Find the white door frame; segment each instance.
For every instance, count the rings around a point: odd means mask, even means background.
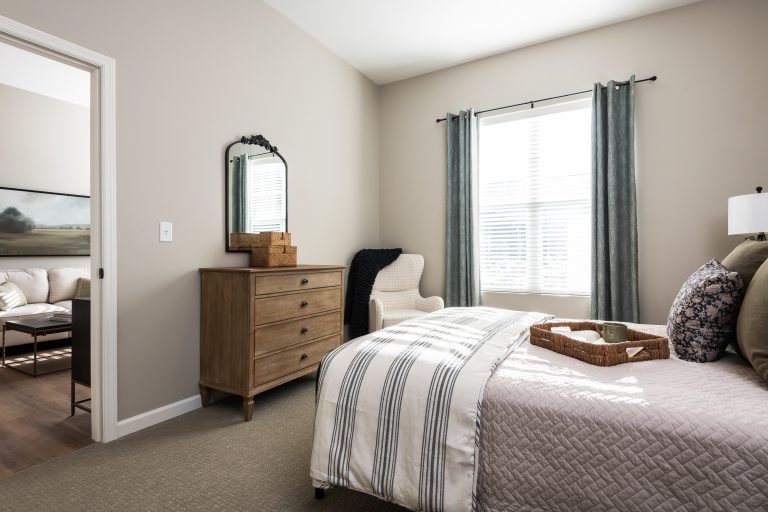
[[[111,58],[0,15],[0,33],[4,33],[20,40],[77,60],[95,68],[98,73],[98,106],[99,132],[98,136],[99,158],[97,182],[99,197],[99,261],[91,262],[92,268],[104,269],[104,277],[94,286],[95,298],[100,297],[101,321],[93,324],[100,325],[98,343],[92,343],[91,377],[92,435],[95,441],[107,442],[118,438],[117,421],[117,297],[116,290],[117,278],[116,255],[117,251],[116,236],[116,166],[115,60]]]

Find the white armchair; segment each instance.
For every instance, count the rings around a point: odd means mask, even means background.
[[[422,255],[414,254],[401,254],[394,262],[380,271],[375,279],[369,303],[369,333],[410,319],[425,314],[445,308],[443,298],[437,296],[426,298],[421,297],[419,290],[419,283],[424,269],[424,259]]]

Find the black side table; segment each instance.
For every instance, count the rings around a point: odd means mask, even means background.
[[[3,326],[2,345],[2,366],[30,375],[35,377],[44,373],[51,373],[65,368],[59,368],[46,372],[38,372],[38,337],[58,333],[72,331],[72,326],[71,322],[61,321],[55,321],[48,318],[33,318],[24,320],[14,320],[6,321]],[[6,345],[6,331],[17,331],[29,334],[33,336],[33,368],[31,372],[20,366],[6,364],[6,357],[5,353]]]
[[[76,395],[76,384],[90,388],[91,382],[91,328],[90,299],[81,299],[77,298],[72,300],[72,360],[71,383],[71,415],[75,415],[75,408],[91,413],[90,397],[77,400]]]

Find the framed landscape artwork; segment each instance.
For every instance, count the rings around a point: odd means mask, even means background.
[[[90,256],[90,198],[85,196],[0,187],[0,256]]]

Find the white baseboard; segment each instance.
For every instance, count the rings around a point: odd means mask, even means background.
[[[121,437],[138,431],[202,407],[202,404],[200,395],[196,395],[123,420],[118,421],[117,426],[117,437]]]

